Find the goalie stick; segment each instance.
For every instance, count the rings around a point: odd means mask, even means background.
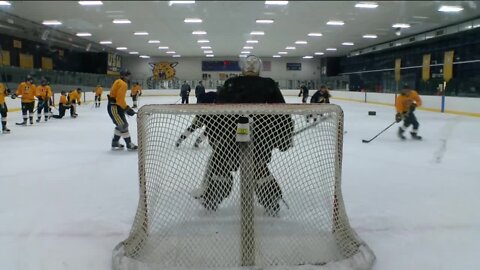
[[[392,126],[398,122],[395,121],[392,123],[384,129],[381,131],[379,133],[369,140],[367,140],[363,139],[362,142],[364,143],[368,143],[372,141],[388,129]]]

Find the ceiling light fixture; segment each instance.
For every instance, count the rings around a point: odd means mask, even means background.
[[[196,2],[194,1],[169,1],[169,6],[171,6],[175,4],[193,4]]]
[[[374,39],[377,38],[377,35],[371,34],[370,34],[363,35],[363,39],[364,38]]]
[[[339,26],[344,25],[344,22],[343,21],[339,21],[331,20],[333,21],[329,21],[325,24],[330,25]]]
[[[276,58],[281,58],[281,55],[274,55],[271,57]]]
[[[330,51],[335,51],[338,49],[334,48],[328,48],[325,50]]]
[[[78,1],[79,4],[83,6],[94,6],[103,5],[103,2],[101,1]]]
[[[270,24],[274,22],[274,20],[270,19],[258,19],[257,18],[256,23],[263,24]]]
[[[155,44],[162,43],[158,40],[149,40],[148,43],[151,44]]]
[[[295,50],[296,48],[297,47],[289,46],[284,49],[291,50]]]
[[[258,40],[247,40],[246,43],[251,44],[259,43],[258,42]]]
[[[130,24],[131,22],[130,20],[126,19],[114,19],[113,22],[115,24]]]
[[[352,46],[355,44],[352,42],[343,42],[342,45],[347,46]]]
[[[60,25],[63,23],[57,20],[46,20],[41,23],[44,25]]]
[[[301,41],[296,41],[295,44],[308,44],[308,42],[307,41],[303,41],[299,40]]]
[[[168,51],[165,53],[170,54],[176,54],[176,52],[174,51]]]
[[[214,57],[214,55],[212,54],[207,54],[206,57]]]
[[[288,3],[288,1],[265,1],[265,5],[287,5]]]
[[[324,53],[322,52],[315,52],[314,55],[324,55]]]
[[[211,46],[201,46],[201,49],[212,49]]]
[[[410,26],[409,24],[401,23],[395,23],[397,24],[393,24],[392,27],[395,28],[409,28]]]
[[[212,54],[213,52],[213,50],[205,50],[204,53],[207,54]]]
[[[192,34],[195,35],[204,35],[208,33],[205,31],[193,31]]]
[[[118,47],[115,49],[120,50],[126,50],[129,48],[125,47]]]
[[[249,54],[252,52],[248,51],[241,51],[241,54]]]
[[[283,51],[277,53],[280,55],[284,55],[289,54],[287,52]]]
[[[172,55],[172,57],[179,58],[177,57],[181,57],[181,55],[175,54],[176,55]]]
[[[242,48],[246,50],[253,49],[255,48],[251,46],[250,46],[245,46]]]
[[[443,12],[459,12],[463,10],[464,9],[460,6],[446,6],[442,5],[438,10],[438,11]]]
[[[131,51],[133,52],[129,52],[129,54],[135,55],[139,54],[139,52]]]
[[[147,55],[140,55],[139,57],[142,58],[144,58],[147,59],[151,57]]]
[[[209,40],[198,40],[197,43],[209,43]]]
[[[0,6],[9,6],[12,4],[10,2],[6,1],[0,1]]]
[[[194,18],[188,18],[184,19],[184,22],[187,23],[201,23],[202,21],[202,19]]]
[[[76,36],[83,37],[92,36],[92,34],[91,33],[83,32],[79,32],[81,33],[77,33]]]
[[[134,32],[134,35],[140,35],[138,36],[142,35],[140,36],[149,35],[149,33],[148,32],[144,32],[140,31],[141,32]]]
[[[159,46],[158,49],[161,50],[166,50],[170,48],[167,46]]]
[[[305,56],[302,58],[307,59],[311,59],[314,57],[312,56]]]
[[[112,44],[112,41],[101,41],[98,43],[103,44],[105,45],[106,44]]]
[[[253,31],[249,34],[252,35],[264,35],[264,32],[262,31]]]
[[[371,8],[369,9],[377,8],[378,6],[378,4],[374,2],[360,2],[356,4],[355,7],[360,8]]]
[[[324,36],[320,33],[309,33],[308,36],[317,37]]]

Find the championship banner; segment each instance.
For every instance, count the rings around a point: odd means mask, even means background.
[[[452,50],[450,51],[446,51],[444,55],[444,65],[443,69],[444,75],[444,81],[447,82],[453,77],[453,61],[454,51]]]
[[[398,57],[395,61],[395,81],[399,82],[400,80],[400,73],[401,63],[401,59],[399,58]]]
[[[430,78],[430,70],[431,54],[425,54],[424,56],[423,54],[422,75],[422,80],[424,81],[428,81]]]
[[[121,56],[116,54],[108,53],[107,66],[107,74],[110,75],[119,75],[120,70],[122,66],[122,58]]]

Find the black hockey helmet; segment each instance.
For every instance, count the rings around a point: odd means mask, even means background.
[[[30,82],[33,83],[33,77],[31,75],[27,75],[25,80],[26,82]]]

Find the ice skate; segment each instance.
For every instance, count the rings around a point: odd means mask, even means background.
[[[422,137],[418,135],[417,134],[416,132],[412,132],[410,133],[412,137],[412,139],[417,140],[422,140]]]
[[[128,143],[127,146],[127,150],[132,151],[136,151],[138,148],[138,146],[132,143]]]
[[[118,142],[112,142],[112,146],[111,144],[112,150],[123,150],[124,146],[125,145],[121,144],[117,141]]]
[[[399,127],[398,133],[398,137],[403,140],[407,139],[406,138],[403,133],[404,133],[404,129],[403,131],[402,127]]]

